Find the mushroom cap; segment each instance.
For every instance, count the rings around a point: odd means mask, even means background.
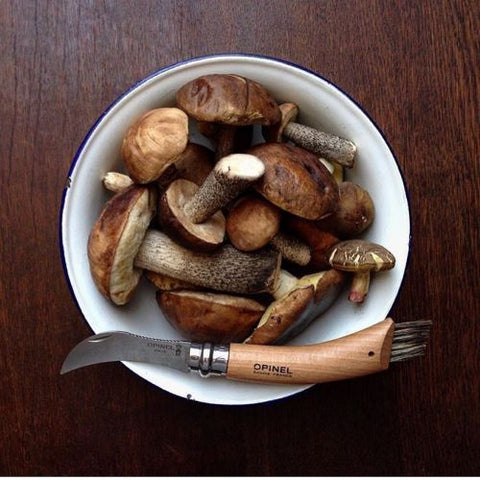
[[[279,121],[281,117],[279,108],[275,100],[263,86],[253,80],[236,75],[226,74],[213,74],[199,77],[182,86],[176,93],[177,105],[189,115],[197,120],[239,126],[254,124],[270,125]]]
[[[251,332],[265,310],[264,306],[258,302],[248,298],[218,293],[179,290],[173,291],[157,292],[157,301],[161,309],[170,323],[191,341],[225,343],[243,341]]]
[[[185,206],[192,198],[196,194],[200,187],[196,184],[186,179],[177,179],[170,184],[164,193],[160,196],[158,219],[165,232],[180,244],[188,248],[200,251],[212,251],[222,244],[225,236],[225,229],[226,221],[222,212],[218,211],[211,216],[205,221],[201,223],[194,223],[185,212]]]
[[[339,184],[339,199],[337,209],[333,215],[322,221],[327,228],[346,238],[358,237],[362,233],[373,223],[375,215],[375,209],[373,201],[368,191],[356,184],[348,181],[344,181]]]
[[[328,255],[330,265],[334,268],[338,270],[363,273],[373,271],[379,271],[392,269],[395,265],[395,256],[388,250],[379,244],[358,239],[348,240],[337,243],[331,250]]]
[[[155,212],[154,191],[148,187],[133,185],[113,196],[105,205],[99,217],[91,230],[88,241],[88,256],[91,275],[99,291],[107,298],[117,305],[123,305],[129,301],[141,278],[142,270],[134,267],[134,260],[136,255]]]
[[[274,301],[267,307],[258,324],[251,335],[245,341],[245,343],[258,344],[274,344],[299,318],[304,313],[313,302],[314,296],[314,285],[304,285],[295,288],[279,299]]]
[[[281,113],[281,120],[271,126],[263,127],[262,132],[264,137],[267,142],[283,142],[283,132],[285,127],[291,122],[295,122],[299,112],[298,105],[289,102],[278,105]]]
[[[247,152],[256,156],[262,160],[265,166],[265,172],[263,176],[255,185],[256,190],[268,200],[282,209],[300,217],[315,220],[331,214],[335,211],[338,201],[338,186],[326,167],[318,161],[316,156],[299,147],[283,143],[263,143],[252,148]]]
[[[249,194],[239,199],[233,206],[227,215],[226,224],[226,232],[232,244],[238,249],[244,251],[254,251],[268,244],[278,231],[280,227],[280,223],[281,213],[278,207],[269,202],[259,195]]]
[[[193,143],[188,143],[185,149],[176,157],[174,162],[167,167],[156,182],[163,191],[170,183],[179,178],[183,178],[191,181],[199,185],[203,183],[214,166],[214,152],[205,146]]]
[[[122,154],[127,170],[134,181],[141,184],[149,183],[157,179],[165,170],[186,147],[188,139],[188,117],[183,111],[177,108],[157,108],[147,112],[128,128],[122,143]]]

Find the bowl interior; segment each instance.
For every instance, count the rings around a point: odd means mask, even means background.
[[[91,129],[78,151],[70,171],[69,187],[65,189],[61,218],[61,244],[66,273],[76,302],[94,333],[110,330],[123,330],[142,335],[168,339],[182,338],[165,319],[156,304],[154,287],[144,280],[132,302],[123,308],[113,306],[100,295],[91,279],[87,256],[87,244],[89,232],[109,195],[103,188],[101,180],[106,171],[124,169],[119,154],[124,133],[133,120],[151,108],[175,105],[175,91],[185,83],[199,76],[211,73],[232,73],[246,76],[263,84],[278,101],[296,102],[300,108],[300,122],[352,140],[358,147],[356,165],[347,175],[347,179],[359,184],[369,191],[376,206],[376,219],[363,237],[381,244],[393,252],[397,261],[394,269],[377,275],[373,278],[367,300],[363,305],[352,305],[343,294],[328,312],[290,343],[305,344],[320,342],[352,333],[382,320],[387,316],[401,285],[408,256],[410,232],[409,209],[403,180],[395,159],[382,135],[365,113],[346,95],[326,80],[300,67],[269,58],[237,55],[220,55],[186,61],[159,71],[136,85],[113,103]],[[202,379],[194,373],[186,374],[155,365],[125,362],[129,368],[143,378],[164,389],[179,396],[204,402],[222,404],[251,404],[277,399],[305,390],[306,385],[266,385],[235,382],[217,378]],[[192,124],[192,140],[209,145],[194,129]]]

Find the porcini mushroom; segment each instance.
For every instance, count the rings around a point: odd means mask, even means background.
[[[358,185],[351,182],[346,181],[339,184],[339,199],[337,208],[333,215],[321,222],[325,228],[334,231],[339,235],[344,237],[357,237],[367,229],[372,223],[374,219],[375,213],[374,203],[368,191]]]
[[[150,187],[134,185],[113,196],[105,205],[90,234],[88,244],[88,258],[93,280],[102,294],[116,304],[121,305],[128,302],[138,284],[143,269],[160,273],[192,283],[201,287],[236,293],[254,293],[272,290],[276,283],[281,256],[276,252],[264,249],[260,252],[250,253],[241,252],[227,244],[213,254],[204,254],[187,250],[174,242],[164,233],[148,228],[155,211],[154,193]]]
[[[333,247],[329,254],[329,263],[335,269],[354,273],[349,295],[349,301],[356,303],[362,303],[365,299],[369,289],[371,272],[375,272],[392,269],[395,265],[395,258],[393,254],[384,247],[378,244],[364,240],[354,239],[340,242]]]
[[[338,186],[326,168],[320,163],[315,155],[301,148],[284,143],[263,143],[252,148],[247,152],[261,159],[265,166],[265,175],[253,186],[260,194],[283,210],[304,218],[316,220],[329,215],[335,211],[338,200]]]
[[[280,104],[280,109],[282,116],[281,121],[270,127],[264,129],[264,135],[267,141],[274,141],[278,142],[282,141],[282,137],[287,138],[297,145],[326,159],[349,168],[353,167],[356,150],[356,146],[353,142],[330,133],[327,133],[311,127],[296,123],[296,119],[299,112],[297,105],[290,103]]]
[[[186,246],[206,251],[210,251],[218,247],[223,241],[225,233],[225,218],[220,209],[233,199],[242,191],[260,178],[264,173],[264,165],[259,159],[251,155],[243,154],[231,154],[218,162],[200,187],[192,182],[181,179],[172,182],[162,196],[159,205],[159,222],[166,231],[179,242]]]
[[[289,340],[301,332],[330,307],[341,291],[344,283],[344,275],[340,272],[331,269],[326,271],[305,276],[299,279],[283,270],[280,271],[276,290],[273,293],[275,300],[267,308],[253,332],[245,341],[246,343],[265,344],[279,344]]]
[[[244,251],[254,251],[266,246],[277,233],[280,227],[281,213],[280,209],[258,194],[253,193],[241,197],[232,207],[228,213],[226,220],[226,231],[230,241],[237,249]]]
[[[216,138],[217,142],[217,148],[222,156],[233,152],[234,137],[236,127],[255,124],[270,125],[279,121],[281,116],[277,103],[267,90],[257,82],[241,76],[228,74],[212,74],[199,77],[183,85],[176,93],[177,105],[191,117],[198,121],[214,123],[218,125]]]
[[[144,184],[149,183],[157,179],[186,147],[188,139],[188,117],[183,111],[177,108],[158,108],[149,111],[144,114],[132,125],[128,129],[123,140],[121,152],[128,172],[132,179],[137,183]]]
[[[251,332],[265,310],[264,306],[258,302],[249,298],[219,293],[181,290],[177,291],[158,291],[156,297],[160,308],[169,322],[187,338],[192,341],[221,343],[240,342],[244,341]]]

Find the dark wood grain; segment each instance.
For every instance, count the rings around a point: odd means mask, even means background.
[[[480,3],[474,0],[386,1],[261,1],[90,1],[4,0],[0,2],[0,196],[0,323],[0,366],[2,374],[0,393],[0,475],[477,475],[480,471],[479,273],[480,152]],[[119,364],[102,365],[61,378],[57,371],[70,347],[91,332],[76,308],[63,275],[58,242],[58,217],[63,187],[75,150],[101,111],[134,82],[161,67],[192,56],[219,52],[250,52],[274,56],[304,65],[338,84],[362,105],[384,132],[394,150],[408,186],[412,217],[412,252],[403,287],[391,313],[397,319],[433,318],[435,331],[426,358],[369,378],[317,386],[299,395],[268,404],[231,408],[192,403],[157,389]]]

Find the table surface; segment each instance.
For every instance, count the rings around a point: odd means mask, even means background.
[[[92,1],[3,0],[0,4],[1,85],[0,176],[0,244],[2,259],[0,270],[0,364],[2,375],[0,402],[0,475],[474,475],[480,472],[479,292],[480,38],[480,2],[447,0],[243,1]],[[97,116],[121,93],[138,80],[160,68],[189,57],[221,52],[249,52],[281,58],[307,67],[334,82],[360,103],[385,133],[397,157],[408,188],[412,218],[412,252],[404,283],[391,314],[396,320],[434,319],[433,337],[425,358],[363,379],[320,385],[288,398],[265,404],[236,407],[216,406],[189,401],[160,390],[117,363],[100,366],[61,377],[58,369],[70,347],[92,333],[76,307],[65,280],[59,252],[58,214],[67,173],[76,150]]]

